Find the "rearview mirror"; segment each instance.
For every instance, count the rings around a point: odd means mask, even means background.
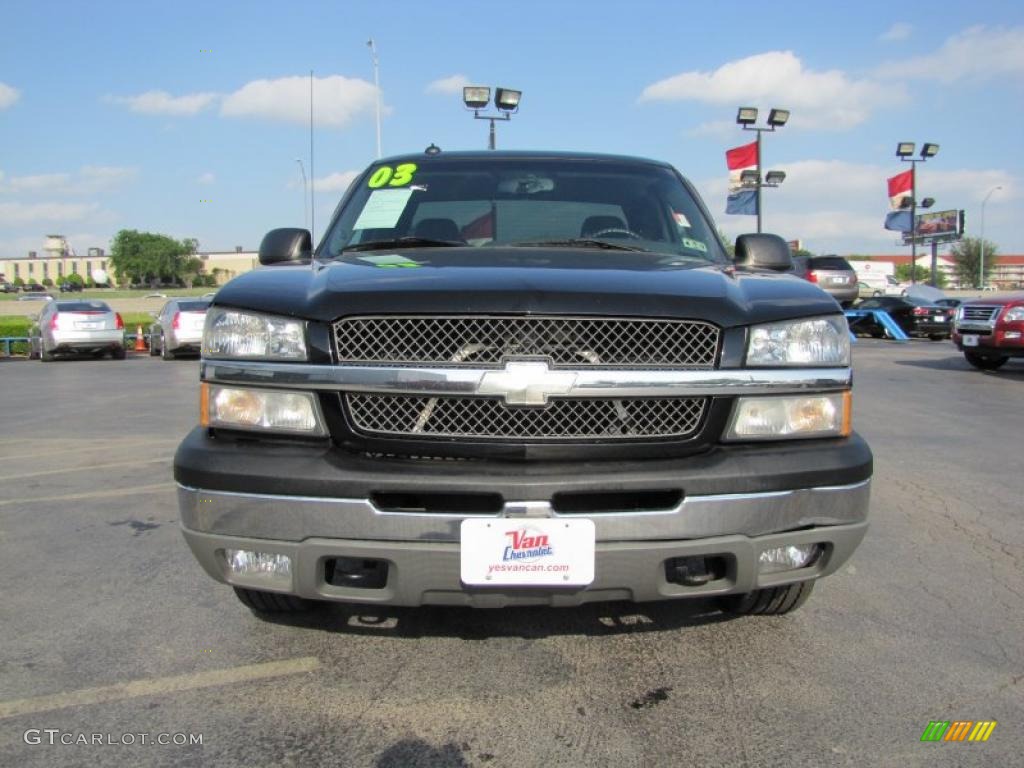
[[[735,264],[739,267],[744,267],[752,269],[762,269],[783,272],[790,270],[793,265],[792,257],[788,244],[781,237],[771,234],[744,234],[737,238],[735,250]]]
[[[292,262],[305,262],[311,260],[312,246],[311,234],[308,230],[296,228],[278,228],[267,233],[261,243],[259,250],[259,260],[261,265],[269,265]]]

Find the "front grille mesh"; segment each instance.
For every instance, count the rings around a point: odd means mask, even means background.
[[[720,333],[717,327],[706,322],[683,320],[553,317],[445,316],[425,317],[354,317],[340,319],[334,326],[336,349],[340,363],[459,365],[499,365],[504,357],[524,356],[548,357],[554,366],[657,367],[713,369],[717,359]]]
[[[348,394],[344,397],[355,428],[365,433],[414,437],[460,437],[501,440],[532,439],[615,439],[671,437],[684,438],[693,436],[698,430],[706,408],[707,398],[594,399],[552,399],[546,407],[506,406],[501,400],[486,398],[432,397],[393,395]]]

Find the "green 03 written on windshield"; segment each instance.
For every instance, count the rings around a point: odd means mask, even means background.
[[[665,256],[670,264],[728,264],[728,259],[707,214],[687,184],[673,169],[659,164],[526,156],[503,159],[441,158],[372,166],[355,184],[318,251],[319,258],[337,258],[361,252],[402,248],[460,247],[580,248],[640,252]]]

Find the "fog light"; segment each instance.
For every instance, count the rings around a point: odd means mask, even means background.
[[[257,552],[246,550],[225,549],[224,554],[230,576],[243,580],[247,584],[253,583],[290,590],[292,584],[291,557],[282,554]]]
[[[803,568],[812,565],[818,558],[823,550],[822,544],[812,544],[810,545],[793,545],[769,549],[762,551],[759,557],[759,568],[761,573],[772,573]]]

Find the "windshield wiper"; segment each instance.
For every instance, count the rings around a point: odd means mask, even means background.
[[[385,249],[400,248],[435,247],[465,247],[467,243],[459,241],[442,240],[410,236],[391,239],[370,241],[344,247],[341,252],[369,251]]]
[[[569,238],[571,239],[515,242],[506,244],[513,247],[563,247],[586,248],[597,248],[611,250],[622,250],[627,251],[650,252],[646,248],[588,238]]]

